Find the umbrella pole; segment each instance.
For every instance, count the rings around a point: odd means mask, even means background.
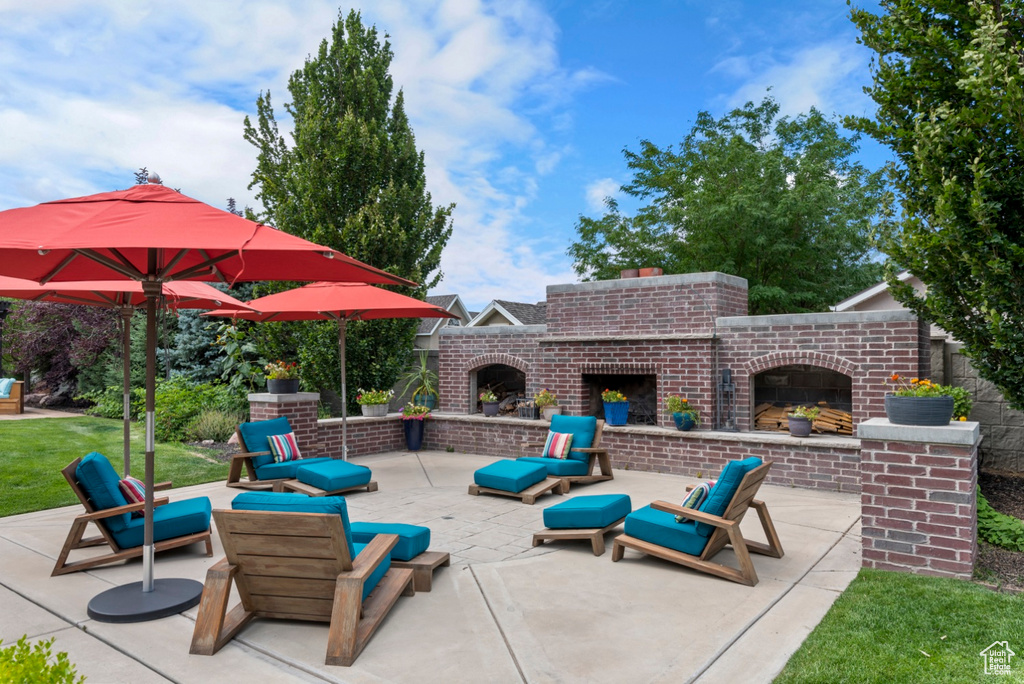
[[[145,407],[145,514],[143,557],[143,593],[153,591],[154,538],[153,525],[153,489],[155,477],[155,386],[156,364],[157,301],[162,289],[160,282],[144,281],[143,288],[146,298],[147,331],[146,338],[146,384]],[[151,250],[151,260],[155,260],[155,250]],[[151,274],[155,269],[155,264],[151,264]]]
[[[342,457],[346,462],[348,459],[347,446],[347,394],[345,344],[347,321],[344,316],[338,319],[338,334],[340,365],[341,369],[342,416],[343,420],[342,426],[343,432]]]
[[[129,477],[130,473],[130,326],[134,309],[130,307],[122,307],[120,311],[122,322],[123,385],[123,443],[124,477]]]

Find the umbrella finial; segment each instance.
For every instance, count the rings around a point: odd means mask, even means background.
[[[162,184],[161,178],[159,174],[155,172],[150,172],[147,178],[147,184]]]

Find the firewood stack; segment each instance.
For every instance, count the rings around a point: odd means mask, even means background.
[[[847,412],[830,408],[825,401],[817,403],[821,410],[819,416],[812,424],[812,429],[816,432],[852,436],[853,432],[852,415]],[[788,415],[793,409],[793,404],[779,405],[768,403],[758,404],[755,410],[755,429],[759,430],[789,432]]]

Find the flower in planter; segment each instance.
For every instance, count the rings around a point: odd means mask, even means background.
[[[816,407],[797,406],[788,413],[789,417],[805,418],[813,422],[813,421],[817,419],[820,413],[820,408]]]
[[[359,405],[377,405],[389,403],[394,394],[394,390],[375,390],[365,391],[359,388],[356,400]]]
[[[601,394],[603,402],[612,403],[624,402],[628,400],[625,395],[617,390],[606,389]]]
[[[550,390],[546,388],[534,396],[534,404],[539,408],[545,408],[559,405],[556,395]]]
[[[296,362],[286,363],[280,359],[264,366],[268,379],[276,380],[298,379],[300,368]]]
[[[427,406],[416,405],[410,402],[402,408],[401,413],[403,420],[423,420],[431,416],[430,410]]]
[[[487,403],[496,402],[498,401],[496,394],[489,389],[480,393],[479,396],[480,401]]]
[[[689,415],[696,424],[700,426],[700,418],[699,411],[690,405],[687,398],[677,395],[669,395],[665,400],[666,412],[670,414],[681,413],[679,414]]]
[[[907,397],[928,397],[951,396],[954,400],[954,408],[953,415],[955,420],[966,420],[974,404],[969,391],[962,387],[940,385],[926,379],[912,378],[908,379],[896,373],[894,373],[882,383],[890,387],[894,396]]]

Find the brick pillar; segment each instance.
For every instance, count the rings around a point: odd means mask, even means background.
[[[936,427],[894,425],[884,418],[873,418],[859,424],[857,434],[861,441],[862,519],[863,548],[861,564],[865,567],[967,579],[971,577],[977,553],[976,491],[979,426],[978,422],[962,422]]]
[[[317,455],[316,446],[319,441],[318,428],[318,411],[319,393],[309,392],[301,392],[294,394],[282,394],[260,393],[248,394],[250,405],[250,420],[255,421],[272,419],[282,416],[286,416],[298,441],[303,457],[312,457]]]

